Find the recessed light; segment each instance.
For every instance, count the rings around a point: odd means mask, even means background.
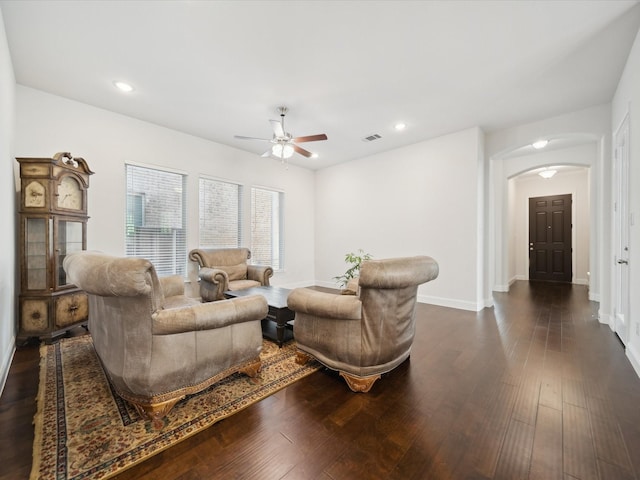
[[[535,142],[531,145],[536,149],[541,149],[545,147],[548,143],[548,140],[540,140]]]
[[[123,92],[128,93],[132,92],[135,88],[133,86],[125,82],[121,81],[114,81],[113,83],[116,88]]]
[[[315,158],[314,159],[319,157],[318,153],[312,153],[311,158]]]
[[[397,123],[394,125],[394,129],[398,131],[404,130],[406,127],[406,125],[407,124],[399,122],[401,123]]]

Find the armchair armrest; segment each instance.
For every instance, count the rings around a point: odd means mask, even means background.
[[[319,317],[339,319],[350,319],[357,320],[361,319],[362,313],[362,304],[360,299],[355,296],[333,294],[305,288],[299,288],[294,290],[289,294],[288,301],[288,307],[293,311],[307,314]]]
[[[261,320],[267,316],[268,306],[265,298],[260,295],[257,295],[194,305],[157,311],[153,316],[153,326],[152,330],[154,335],[166,335],[219,328],[238,323]]]
[[[350,279],[347,283],[345,287],[341,292],[344,295],[359,295],[359,277],[355,277]]]
[[[269,286],[270,284],[269,278],[273,276],[273,270],[271,266],[251,265],[247,265],[247,278],[250,280],[258,281],[264,286]]]
[[[228,274],[223,270],[215,268],[201,267],[199,274],[199,278],[201,279],[217,285],[218,284],[228,285]]]
[[[227,272],[223,270],[214,268],[201,267],[199,274],[200,282],[200,295],[203,301],[208,302],[224,299],[224,291],[228,290],[229,281]]]
[[[198,263],[199,267],[203,267],[205,265],[204,252],[200,249],[194,249],[189,252],[189,260]]]

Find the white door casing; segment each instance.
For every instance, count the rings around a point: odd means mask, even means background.
[[[629,274],[630,242],[629,187],[629,117],[627,113],[615,135],[614,156],[614,183],[613,187],[614,203],[614,227],[613,232],[614,240],[614,270],[613,295],[614,305],[613,326],[614,330],[622,342],[626,346],[629,336]]]

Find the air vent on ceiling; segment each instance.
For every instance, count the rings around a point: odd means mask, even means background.
[[[375,141],[376,140],[382,138],[381,135],[377,134],[373,134],[362,138],[362,141],[367,142]]]

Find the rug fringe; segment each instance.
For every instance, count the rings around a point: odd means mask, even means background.
[[[32,452],[32,465],[29,480],[37,480],[39,476],[38,474],[40,467],[42,450],[41,452],[43,423],[44,399],[44,393],[46,385],[46,377],[47,371],[46,367],[47,349],[50,346],[42,343],[39,350],[40,355],[39,372],[39,385],[36,400],[36,412],[34,415],[32,423],[34,426],[34,438]]]

